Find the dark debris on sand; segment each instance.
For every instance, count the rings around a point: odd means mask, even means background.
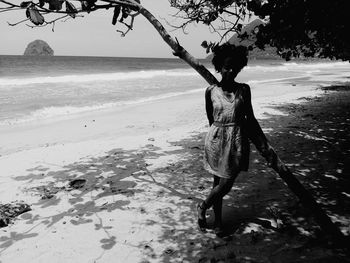
[[[22,202],[18,202],[16,203],[0,204],[0,227],[5,227],[9,225],[16,217],[26,212],[31,211],[31,209],[29,205]]]

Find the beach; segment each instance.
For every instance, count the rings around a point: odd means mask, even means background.
[[[224,202],[224,226],[231,232],[230,239],[218,239],[212,231],[200,232],[196,224],[196,204],[207,195],[211,187],[211,178],[202,167],[203,143],[208,126],[205,113],[204,94],[206,84],[188,72],[182,73],[175,67],[170,69],[172,85],[189,82],[192,89],[163,94],[152,94],[152,99],[138,98],[137,103],[125,103],[121,106],[101,107],[97,110],[80,110],[73,113],[33,119],[21,118],[4,119],[0,129],[0,199],[2,204],[28,203],[30,210],[12,219],[8,226],[0,228],[0,262],[301,262],[316,262],[325,261],[348,262],[344,251],[330,247],[311,216],[273,170],[267,167],[263,158],[252,148],[249,171],[242,173]],[[266,82],[260,74],[251,82],[253,107],[257,118],[272,145],[280,157],[338,225],[344,234],[349,235],[350,220],[349,163],[350,98],[347,65],[341,64],[342,70],[315,69],[308,65],[302,66],[311,69],[307,76],[294,73],[285,77],[281,72]],[[208,222],[212,224],[213,216],[209,210]]]

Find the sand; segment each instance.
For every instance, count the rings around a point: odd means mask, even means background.
[[[346,262],[346,251],[331,247],[308,211],[303,208],[295,197],[253,148],[249,172],[241,174],[224,203],[224,226],[230,234],[226,239],[217,238],[210,230],[204,233],[198,230],[196,223],[196,203],[207,195],[211,186],[211,177],[203,171],[202,160],[203,141],[207,125],[202,92],[183,96],[76,116],[72,118],[18,125],[14,127],[0,128],[1,139],[0,174],[0,198],[2,204],[23,202],[30,205],[31,210],[18,216],[7,226],[0,229],[0,262],[322,262]],[[257,118],[279,155],[317,199],[345,234],[349,235],[349,166],[350,94],[348,84],[340,87],[335,83],[332,90],[313,89],[301,90],[287,96],[282,94],[270,97],[253,97],[253,104]],[[300,82],[275,83],[271,86],[286,85],[293,87],[304,84]],[[212,211],[208,211],[208,223],[213,223]]]

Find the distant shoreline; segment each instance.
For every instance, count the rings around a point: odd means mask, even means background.
[[[188,64],[186,62],[176,57],[141,57],[107,56],[101,56],[89,55],[85,56],[65,55],[56,55],[52,56],[37,56],[37,57],[50,59],[55,58],[94,58],[117,59],[136,59],[145,60],[149,59],[164,60],[171,60],[184,62],[182,63],[186,65]],[[261,61],[275,61],[287,63],[298,62],[345,62],[341,60],[335,60],[324,58],[294,58],[288,61],[282,58],[278,57],[270,57],[250,57],[248,62]],[[211,62],[211,56],[202,58],[198,58],[199,61],[203,63],[210,64]],[[0,55],[0,59],[2,57],[32,57],[34,56],[14,55]]]

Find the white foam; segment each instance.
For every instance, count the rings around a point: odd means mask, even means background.
[[[23,117],[24,118],[10,119],[0,121],[0,126],[17,124],[53,118],[54,117],[58,117],[74,115],[76,114],[89,112],[109,109],[115,107],[126,105],[131,105],[144,103],[159,100],[166,99],[172,97],[195,93],[199,92],[203,92],[203,88],[199,89],[195,89],[183,92],[173,92],[155,96],[152,96],[136,100],[131,100],[98,104],[93,105],[89,106],[75,106],[45,107],[41,109],[34,111],[27,116]]]
[[[258,70],[263,72],[284,71],[298,71],[308,69],[308,70],[313,69],[311,72],[318,72],[318,69],[337,67],[342,67],[346,66],[347,67],[349,66],[349,62],[336,61],[334,62],[312,62],[308,63],[308,62],[304,63],[288,62],[282,63],[278,65],[250,65],[245,68],[245,70]]]
[[[280,78],[275,78],[269,79],[257,80],[247,81],[248,84],[265,83],[272,82],[279,82],[289,80],[297,79],[301,79],[310,77],[310,75],[306,74],[305,75],[301,75],[292,77]]]
[[[148,79],[158,77],[175,77],[198,76],[198,73],[191,69],[176,69],[174,70],[146,70],[130,72],[106,73],[92,74],[53,76],[46,76],[22,78],[0,78],[0,86],[18,86],[38,84],[70,83],[78,83],[104,81],[111,81],[139,79]],[[300,71],[309,74],[320,71],[317,69],[326,68],[330,68],[340,66],[349,66],[349,62],[329,62],[307,63],[300,63],[288,62],[277,65],[249,65],[243,70],[248,72],[257,70],[263,72],[286,71]],[[264,81],[274,81],[273,79]]]
[[[158,77],[162,76],[167,77],[179,77],[194,76],[199,74],[192,70],[151,70],[149,71],[123,72],[115,73],[88,74],[82,75],[69,75],[49,77],[45,77],[19,78],[0,78],[0,86],[18,86],[38,84],[69,83],[78,83],[100,81],[116,81],[120,80],[141,79],[146,79]]]

